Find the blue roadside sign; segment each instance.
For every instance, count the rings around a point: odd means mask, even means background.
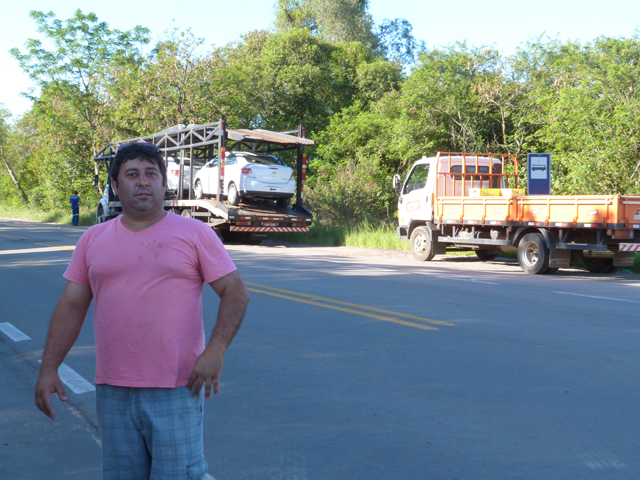
[[[528,153],[527,158],[528,175],[527,192],[528,195],[551,195],[551,155],[547,153]]]

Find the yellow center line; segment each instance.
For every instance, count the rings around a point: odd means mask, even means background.
[[[19,239],[28,240],[30,239],[26,237],[21,237],[13,235],[5,234],[0,234],[0,236],[7,238],[15,239]]]
[[[72,250],[70,251],[75,250],[76,246],[64,246],[41,243],[34,242],[34,245],[38,245],[48,247],[55,248],[61,250],[68,250],[66,251]],[[24,237],[14,236],[16,235],[2,234],[0,232],[0,237],[3,237],[13,239],[27,240],[31,240],[30,238]]]
[[[367,306],[341,301],[335,300],[314,295],[306,294],[257,284],[248,282],[244,282],[248,285],[252,286],[284,293],[301,297],[304,297],[331,303],[362,309],[395,316],[398,316],[432,324],[454,327],[455,324],[417,316]]]
[[[287,295],[280,294],[276,293],[249,287],[248,290],[257,293],[261,293],[273,296],[316,306],[332,309],[364,316],[399,324],[413,327],[425,330],[436,330],[438,328],[400,320],[395,318],[387,317],[375,314],[352,309],[331,305]]]

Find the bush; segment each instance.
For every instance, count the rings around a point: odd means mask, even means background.
[[[330,177],[324,172],[319,172],[314,182],[307,187],[306,198],[309,208],[314,214],[315,221],[321,226],[349,225],[353,226],[366,222],[378,223],[387,219],[387,209],[379,194],[380,190],[373,167],[359,164],[350,164],[337,167]]]

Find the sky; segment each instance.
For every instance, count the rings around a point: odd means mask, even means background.
[[[555,39],[589,42],[600,36],[630,38],[640,28],[640,1],[636,0],[497,0],[482,1],[476,0],[369,0],[369,11],[377,24],[386,19],[403,18],[412,23],[414,37],[425,41],[428,49],[437,48],[464,41],[470,46],[492,46],[506,55],[514,53],[517,48],[540,37]],[[148,27],[156,41],[173,25],[182,30],[190,29],[199,37],[204,38],[206,47],[221,46],[241,38],[241,34],[257,29],[269,29],[273,25],[275,0],[253,0],[189,2],[189,8],[181,8],[185,3],[172,0],[139,1],[135,0],[28,0],[5,2],[2,7],[2,27],[0,31],[0,103],[17,117],[29,109],[31,103],[20,95],[33,84],[8,51],[15,46],[24,52],[25,41],[30,38],[42,39],[29,15],[30,10],[53,11],[58,19],[67,20],[79,8],[85,13],[93,12],[112,29],[128,30],[137,25]]]

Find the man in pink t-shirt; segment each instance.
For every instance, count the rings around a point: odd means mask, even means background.
[[[201,222],[165,212],[163,203],[166,186],[166,167],[157,147],[149,144],[135,143],[120,147],[111,166],[111,186],[120,198],[123,214],[115,220],[92,227],[81,237],[64,277],[69,281],[53,313],[36,388],[36,405],[48,416],[55,418],[50,395],[55,392],[63,402],[67,399],[57,370],[77,338],[90,304],[94,298],[94,322],[96,345],[96,400],[103,447],[104,479],[205,478],[207,468],[203,453],[202,426],[203,397],[210,398],[212,390],[217,396],[224,355],[241,323],[250,297],[240,276],[217,236],[210,227]],[[202,318],[202,289],[207,282],[220,297],[217,322],[209,341],[205,342]]]

